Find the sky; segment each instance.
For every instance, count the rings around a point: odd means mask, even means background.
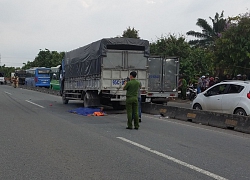
[[[202,18],[207,20],[211,24],[209,17],[214,17],[217,11],[219,14],[224,10],[224,16],[229,17],[248,12],[250,7],[250,0],[212,0],[208,1],[202,0],[0,0],[0,65],[17,67],[21,67],[28,61],[33,61],[41,49],[49,49],[50,51],[67,52],[95,41],[105,38],[120,36],[129,26],[139,30],[139,36],[143,39],[153,42],[158,38],[169,34],[184,35],[190,30],[200,31],[200,29],[196,24],[198,18]]]

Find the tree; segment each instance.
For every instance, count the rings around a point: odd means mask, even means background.
[[[132,30],[129,25],[129,27],[124,31],[123,30],[123,34],[122,37],[125,38],[135,38],[140,39],[139,34],[139,30],[135,30],[133,26]]]
[[[170,34],[167,36],[163,36],[150,44],[150,54],[152,55],[164,57],[175,56],[179,57],[181,61],[180,62],[180,68],[186,61],[186,59],[189,55],[191,49],[189,44],[186,41],[184,36],[180,36],[178,37],[174,34]],[[180,69],[180,73],[184,73],[183,68]],[[188,76],[191,74],[184,74]],[[188,65],[186,64],[186,68]]]
[[[250,75],[249,71],[250,69],[250,13],[246,13],[235,17],[229,18],[226,30],[222,33],[221,37],[216,40],[215,47],[216,65],[216,67],[220,73],[235,75],[239,73],[243,74],[244,73]]]
[[[54,67],[60,64],[63,58],[65,53],[63,52],[58,53],[57,51],[49,51],[48,49],[42,50],[40,49],[39,53],[38,54],[35,58],[34,61],[29,61],[26,63],[24,63],[24,67],[23,65],[22,69],[28,69],[32,67]]]
[[[193,36],[199,39],[193,40],[191,40],[188,42],[192,45],[205,47],[213,45],[215,41],[221,34],[225,29],[226,25],[226,19],[222,18],[224,17],[224,11],[221,11],[223,12],[219,15],[217,12],[214,18],[209,17],[212,22],[212,26],[208,24],[208,22],[204,19],[199,18],[197,21],[196,25],[200,27],[202,30],[202,32],[197,32],[192,30],[187,32],[186,34],[190,36]]]
[[[187,75],[191,80],[196,80],[196,76],[200,76],[208,74],[213,75],[214,75],[214,54],[211,50],[199,47],[192,47],[188,57],[184,59],[186,60],[184,61],[182,61],[180,65],[182,66],[180,68],[182,73]]]
[[[0,72],[5,74],[3,75],[8,78],[10,78],[12,72],[16,72],[15,71],[16,68],[14,67],[6,67],[5,64],[2,66],[0,66]]]
[[[163,36],[160,38],[159,38],[154,42],[150,44],[150,54],[153,55],[158,55],[163,57],[170,56],[177,56],[181,58],[187,58],[190,51],[190,47],[188,43],[186,41],[184,36],[180,36],[178,37],[174,34],[170,34],[167,36]]]
[[[195,80],[196,76],[198,75],[213,74],[213,62],[214,56],[213,58],[213,53],[211,50],[198,47],[190,47],[190,46],[186,41],[185,37],[181,36],[177,37],[177,36],[173,34],[169,34],[168,36],[159,38],[156,42],[151,43],[150,49],[151,53],[151,55],[158,55],[163,57],[172,56],[176,56],[180,57],[180,74],[183,74],[187,80]]]

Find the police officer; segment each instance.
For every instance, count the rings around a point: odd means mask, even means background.
[[[128,119],[127,124],[127,128],[125,129],[132,129],[132,116],[134,111],[134,127],[137,131],[139,129],[139,125],[138,108],[138,92],[140,85],[140,83],[136,80],[135,80],[137,73],[133,71],[133,72],[130,73],[130,79],[129,81],[125,81],[124,85],[123,90],[127,90],[126,95],[126,101],[127,119]]]

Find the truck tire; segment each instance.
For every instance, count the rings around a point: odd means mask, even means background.
[[[68,104],[69,100],[64,97],[66,96],[62,96],[63,105],[64,104]]]
[[[83,99],[83,103],[84,107],[88,108],[89,106],[89,98],[88,100],[87,95],[86,92]]]

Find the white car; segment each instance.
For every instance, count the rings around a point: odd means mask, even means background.
[[[4,75],[3,73],[0,73],[0,84],[5,84],[5,80]]]
[[[210,111],[230,114],[234,114],[246,116],[250,115],[250,82],[248,81],[230,81],[228,82],[222,82],[215,85],[211,87],[205,91],[197,95],[197,97],[193,100],[192,107],[194,109]]]

